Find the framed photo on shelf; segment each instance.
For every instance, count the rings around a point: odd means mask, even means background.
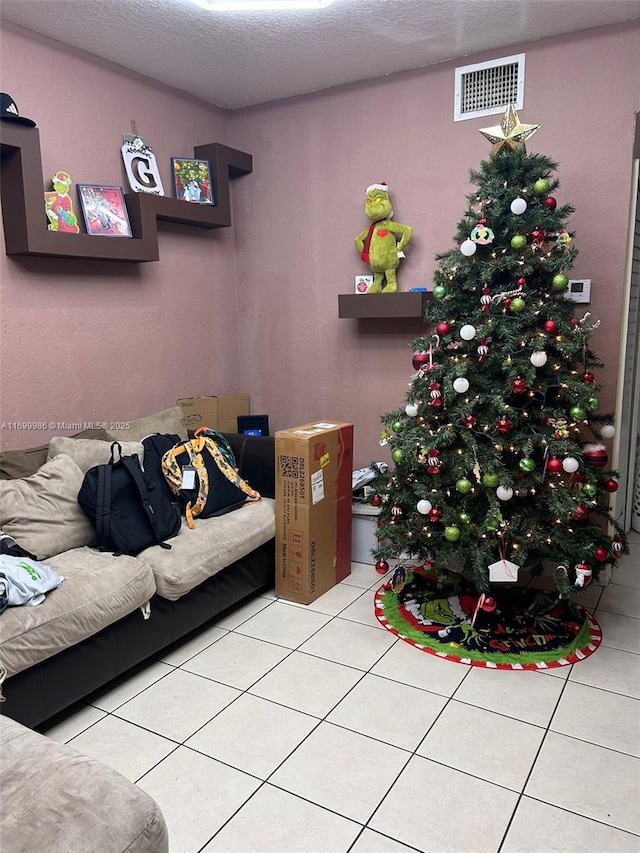
[[[210,162],[206,160],[179,158],[172,158],[172,169],[174,189],[174,194],[176,198],[195,203],[215,205],[211,176]]]
[[[133,237],[124,197],[122,186],[113,186],[78,184],[77,188],[86,228],[87,234],[98,236],[121,237]]]

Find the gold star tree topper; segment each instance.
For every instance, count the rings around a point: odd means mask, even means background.
[[[478,131],[492,143],[491,153],[495,154],[505,146],[513,149],[525,147],[525,141],[539,129],[540,125],[536,124],[521,124],[517,111],[513,105],[509,105],[499,126],[481,129]]]

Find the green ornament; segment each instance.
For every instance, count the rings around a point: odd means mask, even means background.
[[[551,185],[548,179],[544,178],[539,178],[534,184],[534,192],[538,195],[545,195],[549,192]]]
[[[460,529],[456,526],[449,526],[445,527],[444,534],[445,538],[450,542],[456,542],[460,537],[461,533]]]
[[[593,410],[597,410],[600,406],[600,399],[595,396],[588,399],[588,408],[593,411]]]
[[[527,243],[526,236],[522,235],[515,235],[511,240],[511,247],[516,250],[520,250],[526,247]]]
[[[487,519],[484,525],[486,530],[492,532],[498,530],[498,523],[499,523],[497,519]]]
[[[482,481],[483,485],[488,488],[494,488],[498,486],[500,481],[498,474],[494,473],[487,473],[483,476]]]
[[[553,290],[562,291],[567,289],[569,283],[569,279],[566,275],[561,273],[554,276],[552,282],[552,286]]]
[[[572,419],[577,421],[578,420],[583,420],[586,416],[585,409],[580,406],[574,406],[570,409],[569,413]]]
[[[456,490],[462,494],[467,494],[471,491],[472,487],[471,481],[465,478],[460,478],[456,483]]]
[[[395,463],[399,463],[403,460],[404,456],[403,452],[401,449],[397,448],[393,450],[391,455],[393,460]]]
[[[471,521],[471,519],[468,513],[463,512],[459,514],[459,522],[465,525],[469,525]]]
[[[392,430],[396,433],[400,433],[403,429],[404,428],[404,424],[399,421],[395,421],[392,426]]]
[[[597,487],[593,484],[585,483],[582,489],[583,492],[586,496],[591,497],[595,496],[597,491]]]
[[[509,307],[512,312],[519,313],[525,310],[526,306],[525,300],[520,297],[516,297],[511,300]]]
[[[433,289],[433,295],[435,299],[439,301],[445,298],[447,294],[446,288],[442,285],[436,285]]]
[[[520,469],[525,472],[532,472],[535,467],[535,463],[533,459],[526,457],[520,460],[519,465]]]

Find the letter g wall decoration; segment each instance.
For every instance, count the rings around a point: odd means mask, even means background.
[[[123,145],[121,149],[122,156],[130,187],[135,192],[141,192],[164,196],[164,191],[155,155],[146,141],[136,134],[123,134]]]

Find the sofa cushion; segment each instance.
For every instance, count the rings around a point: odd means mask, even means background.
[[[47,461],[48,445],[45,444],[37,447],[21,450],[8,450],[0,453],[0,480],[20,478],[31,476]],[[98,440],[106,440],[106,433],[104,429],[87,429],[73,436],[75,438]]]
[[[33,853],[46,850],[50,853],[72,853],[76,851],[103,851],[113,853],[168,853],[168,833],[165,821],[158,805],[148,794],[116,771],[64,744],[58,743],[3,716],[0,720],[0,747],[2,758],[2,788],[3,806],[0,824],[3,853]]]
[[[139,559],[143,560],[152,568],[158,594],[170,600],[177,600],[199,584],[271,539],[275,536],[275,502],[271,499],[245,504],[240,508],[222,516],[195,520],[195,529],[190,529],[183,523],[178,535],[171,540],[171,551],[152,546],[139,554]]]
[[[129,441],[140,441],[146,436],[157,432],[164,433],[178,434],[183,440],[188,438],[187,431],[182,421],[182,411],[180,407],[176,406],[154,414],[131,421],[128,429],[108,429],[106,433],[109,440]]]
[[[83,472],[69,456],[61,455],[44,464],[36,473],[27,478],[0,481],[0,530],[14,538],[19,545],[32,553],[41,561],[69,549],[95,543],[95,530],[77,502],[78,493],[84,478]]]
[[[62,454],[71,457],[85,474],[93,466],[109,462],[113,441],[100,441],[59,436],[50,439],[48,449],[47,462]],[[137,441],[120,441],[122,455],[137,455],[143,464],[144,449],[142,444]]]
[[[10,676],[35,664],[98,632],[150,600],[155,590],[153,574],[146,564],[133,557],[113,555],[82,546],[48,559],[46,563],[66,579],[58,589],[47,594],[44,603],[34,607],[8,607],[0,619],[0,660]]]

